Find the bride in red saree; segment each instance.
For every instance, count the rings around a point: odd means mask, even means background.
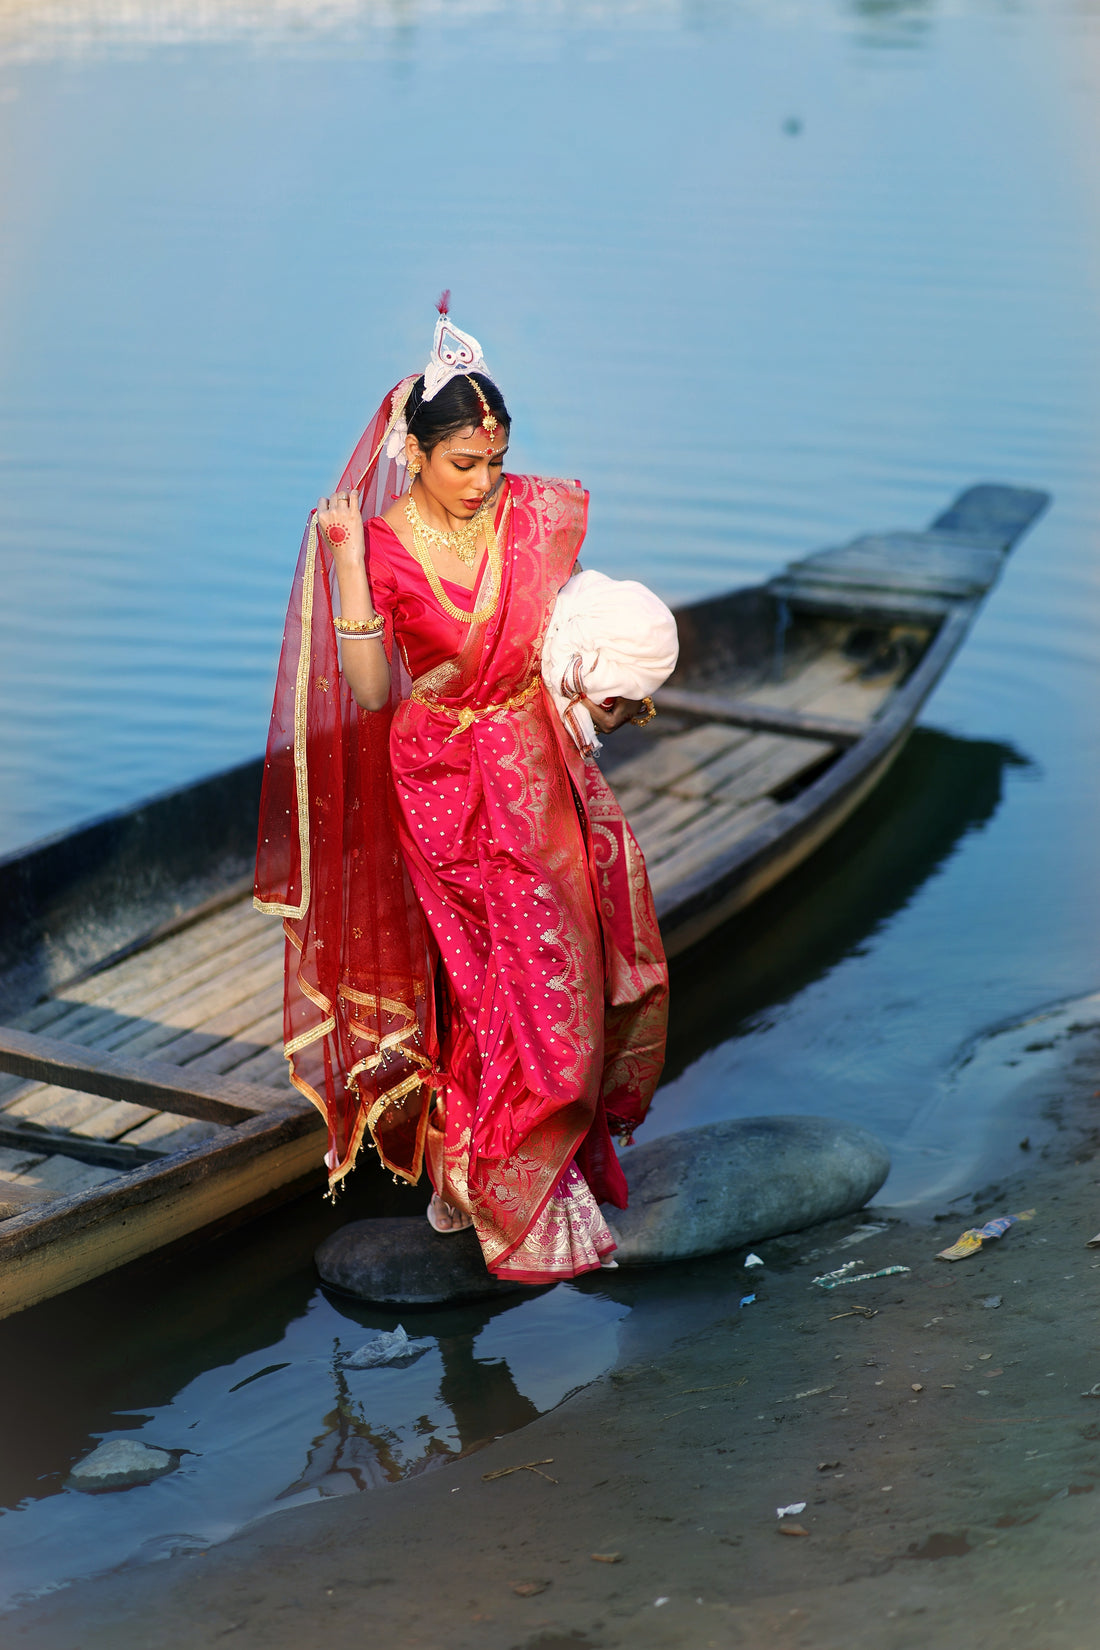
[[[283,918],[287,944],[284,1044],[293,1083],[327,1116],[331,1186],[348,1172],[366,1135],[395,1176],[416,1183],[425,1163],[435,1192],[428,1216],[439,1231],[473,1224],[489,1271],[501,1278],[540,1284],[610,1264],[614,1243],[598,1204],[626,1205],[626,1186],[611,1137],[629,1138],[646,1113],[664,1058],[668,976],[642,856],[596,763],[582,760],[540,678],[541,644],[557,593],[573,573],[586,526],[587,496],[578,483],[503,474],[509,415],[474,341],[451,325],[443,308],[426,375],[401,382],[378,410],[330,498],[322,499],[305,532],[284,636],[265,768],[256,877],[256,905]],[[602,731],[620,725],[637,705],[588,706]],[[397,484],[407,464],[411,491]]]

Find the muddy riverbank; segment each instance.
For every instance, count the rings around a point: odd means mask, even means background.
[[[1020,1150],[1020,1172],[924,1220],[906,1222],[877,1211],[758,1247],[766,1265],[744,1270],[743,1255],[729,1257],[729,1310],[675,1339],[651,1337],[643,1350],[549,1414],[440,1470],[369,1494],[306,1506],[264,1520],[218,1547],[77,1584],[6,1618],[5,1643],[29,1650],[192,1650],[224,1642],[244,1650],[373,1645],[490,1650],[763,1645],[820,1650],[984,1650],[1019,1644],[1046,1650],[1088,1650],[1095,1642],[1097,1487],[1100,1483],[1100,1399],[1082,1396],[1100,1380],[1096,1333],[1100,1302],[1100,1252],[1086,1246],[1100,1225],[1100,1133],[1094,1128],[1093,1051],[1080,1044],[1074,1064],[1046,1082],[1054,1137],[1044,1150]],[[934,1257],[969,1224],[1028,1207],[1035,1216],[953,1266]],[[811,1280],[853,1259],[859,1272],[900,1265],[909,1271],[825,1291]],[[805,1509],[781,1521],[776,1508],[801,1502]]]

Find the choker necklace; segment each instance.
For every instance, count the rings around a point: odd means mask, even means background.
[[[405,513],[418,543],[425,547],[433,545],[454,554],[466,567],[473,567],[477,559],[477,542],[485,532],[489,518],[489,497],[484,500],[472,518],[452,531],[445,531],[432,527],[423,520],[410,490],[405,499]]]

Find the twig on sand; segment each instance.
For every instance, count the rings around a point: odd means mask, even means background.
[[[482,1479],[487,1482],[505,1477],[520,1471],[531,1471],[552,1484],[557,1484],[558,1480],[540,1470],[543,1465],[553,1464],[554,1458],[545,1458],[537,1462],[523,1463],[514,1466],[498,1469],[482,1475]]]
[[[854,1316],[859,1316],[865,1319],[870,1319],[879,1314],[877,1309],[871,1309],[855,1304],[850,1310],[843,1313],[830,1316],[829,1321],[838,1321],[843,1318]]]

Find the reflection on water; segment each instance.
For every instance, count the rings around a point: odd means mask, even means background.
[[[431,1342],[426,1354],[405,1367],[346,1368],[341,1359],[398,1318],[318,1290],[310,1261],[313,1244],[333,1216],[311,1201],[259,1223],[232,1246],[110,1280],[0,1326],[0,1405],[22,1422],[0,1458],[0,1552],[5,1580],[0,1603],[106,1567],[209,1545],[258,1516],[295,1504],[372,1489],[436,1467],[534,1419],[612,1364],[617,1354],[617,1325],[629,1309],[598,1289],[567,1286],[479,1306],[412,1314],[408,1331]],[[185,1453],[176,1472],[147,1485],[93,1496],[63,1487],[70,1465],[102,1438],[133,1438]]]

